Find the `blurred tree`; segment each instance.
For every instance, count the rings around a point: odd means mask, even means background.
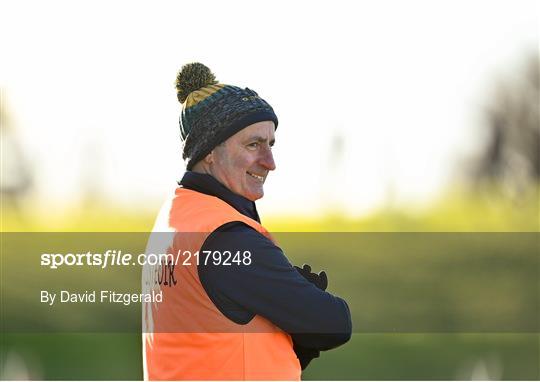
[[[478,182],[490,181],[500,184],[517,196],[527,189],[532,184],[537,183],[540,179],[540,118],[539,114],[540,102],[540,66],[538,54],[530,56],[514,77],[503,79],[493,95],[485,113],[488,131],[488,138],[479,156],[473,165],[472,171],[473,179]]]
[[[25,193],[31,188],[33,181],[32,172],[23,154],[20,143],[8,114],[7,109],[5,95],[4,91],[0,91],[0,127],[1,149],[0,176],[0,193],[2,208],[10,208],[20,214],[20,200]]]
[[[326,174],[321,180],[321,202],[327,210],[325,213],[336,216],[344,212],[342,208],[346,207],[342,203],[344,195],[342,193],[342,180],[347,178],[345,171],[345,167],[343,164],[346,148],[346,143],[342,132],[340,126],[336,126],[332,132],[328,144],[328,154],[326,164]]]
[[[93,208],[105,202],[106,197],[104,193],[104,182],[105,164],[104,160],[105,154],[102,139],[102,131],[93,127],[92,134],[86,135],[81,152],[80,185],[82,200],[82,205],[87,208]]]

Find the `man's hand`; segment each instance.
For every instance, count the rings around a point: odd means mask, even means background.
[[[294,267],[304,278],[316,286],[323,291],[327,288],[328,284],[328,280],[325,271],[320,271],[318,274],[311,272],[311,267],[307,264],[303,264],[302,268],[295,266]]]
[[[325,271],[318,272],[318,274],[311,272],[311,267],[307,264],[303,264],[302,268],[295,266],[294,267],[304,278],[310,282],[323,291],[327,288],[328,284],[328,280]],[[293,340],[294,350],[300,362],[302,370],[305,370],[308,365],[312,359],[319,357],[321,351],[318,350],[306,348],[297,344],[293,335]]]

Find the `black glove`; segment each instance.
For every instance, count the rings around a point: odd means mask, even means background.
[[[322,271],[318,274],[311,272],[311,268],[308,264],[304,264],[302,268],[295,266],[294,267],[304,278],[310,282],[323,291],[327,288],[328,284],[328,280],[325,271]],[[295,336],[302,336],[302,334],[298,335],[292,335],[293,341],[293,348],[299,360],[302,369],[304,371],[313,358],[318,358],[320,354],[319,350],[307,348],[297,344],[295,340]]]
[[[294,267],[304,278],[322,290],[326,290],[328,284],[328,280],[325,271],[320,271],[318,274],[311,272],[311,268],[308,264],[304,264],[302,268],[295,266]]]

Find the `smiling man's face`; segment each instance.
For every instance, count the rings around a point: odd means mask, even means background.
[[[251,125],[243,129],[215,148],[211,154],[211,161],[208,167],[210,174],[231,191],[252,201],[262,198],[264,194],[263,186],[269,172],[276,168],[271,149],[275,140],[274,136],[275,126],[272,121],[263,121]]]

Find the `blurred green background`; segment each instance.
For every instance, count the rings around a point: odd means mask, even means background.
[[[302,375],[305,380],[414,380],[491,379],[536,380],[540,378],[540,337],[537,331],[527,333],[363,333],[361,322],[356,321],[355,332],[350,342],[341,348],[321,354]],[[353,218],[331,212],[312,219],[298,216],[271,216],[263,221],[271,231],[280,232],[539,232],[539,200],[537,176],[518,188],[508,188],[513,183],[496,174],[470,180],[475,185],[448,190],[435,202],[421,209],[386,207],[365,216]],[[90,380],[142,379],[141,335],[132,333],[9,333],[3,331],[1,341],[1,379]],[[85,232],[89,231],[112,232],[147,232],[151,230],[156,211],[146,212],[117,209],[102,199],[89,204],[79,206],[62,215],[31,213],[14,205],[2,204],[2,232]],[[308,262],[316,268],[330,268],[331,289],[344,296],[358,294],[353,290],[355,277],[370,280],[366,270],[385,269],[388,259],[383,256],[371,259],[368,267],[363,263],[362,248],[351,248],[330,259],[305,242],[286,253],[294,264]],[[383,317],[394,312],[382,300],[354,301],[356,311]],[[401,277],[387,278],[385,283],[373,285],[381,297],[403,287]],[[3,242],[1,258],[3,294],[6,290],[4,283],[6,273],[19,272],[10,267],[10,256],[18,256],[17,252],[8,252]],[[433,269],[419,265],[413,280],[427,280],[424,288],[431,288],[436,280]],[[460,267],[467,267],[467,259],[451,257],[454,252],[448,252],[448,258],[440,259],[447,269],[459,272]],[[423,306],[436,320],[441,318],[435,302],[432,306]],[[516,288],[515,295],[538,294],[538,282],[535,291]],[[526,249],[537,256],[540,250],[537,241]],[[475,290],[475,279],[468,279],[463,288]],[[509,251],[498,255],[510,262],[514,254]],[[538,258],[529,263],[538,274]],[[462,252],[472,250],[465,243]],[[401,309],[407,311],[408,307],[404,301]],[[16,313],[24,316],[25,310]],[[500,280],[493,279],[494,286]]]
[[[303,374],[304,379],[329,380],[516,379],[534,380],[539,378],[539,355],[540,337],[534,320],[538,320],[538,268],[539,239],[536,219],[531,212],[536,207],[538,200],[520,201],[519,207],[511,199],[494,199],[490,194],[469,196],[462,194],[461,199],[452,196],[420,214],[378,212],[362,219],[353,220],[332,216],[307,221],[275,218],[268,223],[293,264],[310,263],[315,269],[324,268],[329,273],[331,291],[347,299],[351,307],[355,328],[352,340],[339,349],[323,353]],[[2,378],[7,379],[25,378],[69,380],[74,379],[142,379],[141,336],[137,333],[11,333],[2,332]],[[5,273],[18,272],[31,257],[13,247],[13,234],[3,232],[2,281],[3,308],[8,307],[10,320],[28,320],[28,314],[42,324],[46,317],[29,313],[33,309],[21,308],[9,301],[29,291],[30,281],[7,289],[19,276]],[[151,227],[154,215],[134,216],[124,211],[81,211],[81,216],[94,216],[96,220],[69,218],[55,226],[56,232],[104,230],[111,232],[130,226],[130,230],[143,232]],[[510,332],[471,332],[469,328],[497,325],[497,317],[489,317],[500,309],[509,313],[510,322],[518,322],[518,329]],[[62,273],[55,273],[57,287],[66,288],[89,277],[81,269],[77,274],[65,268]],[[375,231],[363,246],[347,244],[347,233],[324,234],[325,230],[362,232]],[[136,288],[140,279],[138,268],[127,272],[120,268],[114,276]],[[140,233],[123,248],[144,248],[146,233]],[[110,312],[106,319],[122,322],[131,318],[120,310]],[[21,220],[14,217],[4,221],[12,230],[25,231]],[[57,328],[72,327],[76,316],[69,316],[56,323]],[[399,325],[396,333],[389,330],[394,318],[409,320],[413,323]],[[23,275],[29,280],[39,267],[28,263]],[[440,242],[432,244],[433,262],[426,258],[430,237]],[[479,320],[480,324],[466,325],[461,331],[459,325],[468,319]],[[94,320],[91,309],[76,320]],[[287,233],[292,225],[310,233]],[[398,231],[418,231],[418,240],[409,234]],[[131,310],[133,321],[138,322],[140,313]],[[472,228],[492,234],[471,234]],[[528,231],[526,240],[521,240],[519,231]],[[514,235],[492,233],[517,231]],[[122,224],[112,221],[121,216]],[[436,233],[441,230],[455,233]]]
[[[303,374],[303,380],[367,380],[540,379],[540,337],[538,330],[540,227],[540,67],[538,59],[538,2],[501,1],[451,2],[357,2],[342,2],[267,6],[264,17],[251,3],[213,3],[214,12],[194,2],[160,2],[155,8],[118,2],[95,6],[91,3],[3,1],[4,56],[0,63],[1,204],[0,225],[1,318],[0,379],[127,380],[142,378],[142,346],[140,333],[17,333],[6,330],[6,321],[44,325],[47,317],[13,301],[31,298],[29,277],[41,271],[13,246],[12,232],[140,232],[137,245],[144,246],[144,236],[151,231],[162,201],[181,175],[177,121],[179,109],[173,87],[175,69],[194,59],[209,64],[223,82],[253,86],[272,101],[281,120],[275,153],[278,166],[259,205],[263,224],[277,236],[292,264],[308,263],[329,272],[330,289],[350,301],[355,329],[351,342],[316,359]],[[433,233],[531,233],[523,246],[515,243],[519,236],[503,236],[476,247],[470,240],[453,240],[447,251],[439,241],[431,262],[409,251],[416,245],[400,246],[399,232]],[[321,251],[316,241],[297,232],[341,232],[384,233],[380,249],[347,246],[334,235],[336,253]],[[471,332],[471,317],[493,328],[508,322],[519,322],[517,331]],[[63,287],[90,276],[67,270],[56,281]],[[60,327],[98,319],[90,314],[66,317],[55,324]],[[107,319],[138,321],[137,311],[108,312]],[[411,319],[407,332],[389,330],[393,319]],[[137,286],[141,276],[136,268],[119,278]],[[228,24],[228,29],[219,28],[229,18],[253,21]],[[205,28],[200,28],[199,18],[185,16],[206,14]],[[185,30],[198,31],[197,38],[186,38]]]

